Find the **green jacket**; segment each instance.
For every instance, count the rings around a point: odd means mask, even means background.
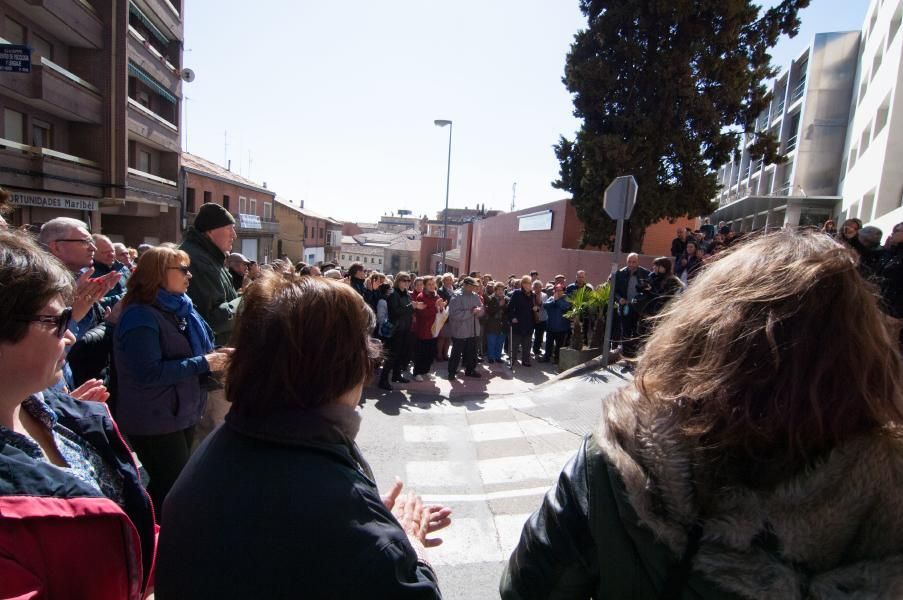
[[[180,248],[190,256],[192,279],[187,293],[199,314],[207,321],[215,335],[215,344],[220,345],[227,345],[232,331],[235,316],[240,300],[228,271],[224,264],[225,254],[206,237],[192,227],[187,231]]]

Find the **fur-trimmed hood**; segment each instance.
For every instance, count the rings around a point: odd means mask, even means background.
[[[903,441],[896,436],[879,434],[860,438],[835,449],[807,471],[797,475],[767,493],[736,486],[720,492],[705,515],[701,514],[694,490],[695,451],[666,415],[635,401],[636,390],[625,390],[604,402],[601,424],[595,438],[604,455],[622,478],[629,502],[642,524],[678,556],[683,553],[690,528],[698,521],[702,526],[701,544],[692,564],[693,571],[726,591],[748,598],[903,598]]]

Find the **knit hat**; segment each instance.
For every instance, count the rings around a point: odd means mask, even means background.
[[[220,205],[211,202],[203,204],[199,210],[193,225],[196,230],[201,233],[222,227],[235,224],[235,220],[231,213]]]

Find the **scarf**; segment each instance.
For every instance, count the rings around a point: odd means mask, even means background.
[[[176,315],[179,319],[187,325],[188,338],[194,356],[202,356],[214,349],[212,330],[194,308],[191,299],[185,294],[172,294],[160,288],[156,296],[156,304],[161,308]]]

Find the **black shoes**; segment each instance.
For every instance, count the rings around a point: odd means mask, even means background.
[[[456,381],[456,375],[454,374],[449,374],[447,378],[450,381]]]
[[[465,372],[465,376],[467,377],[474,378],[481,378],[480,374],[474,371],[469,371],[471,372]]]
[[[410,380],[405,377],[406,376],[401,375],[397,377],[393,376],[392,381],[397,383],[401,383],[405,384],[410,382]]]
[[[393,391],[393,389],[391,385],[386,381],[381,381],[377,384],[379,388],[387,391]]]

